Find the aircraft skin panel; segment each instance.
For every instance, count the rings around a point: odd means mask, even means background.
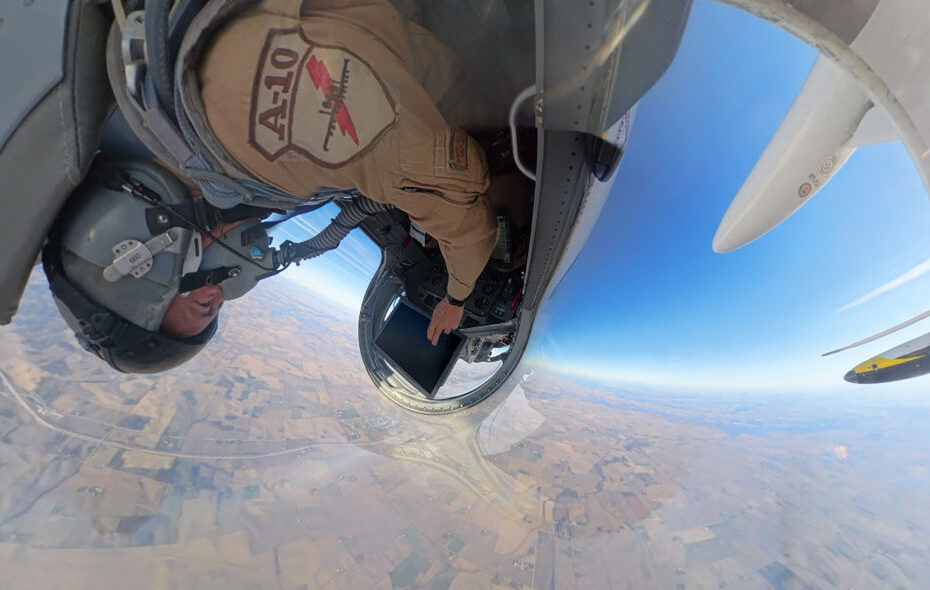
[[[899,358],[886,356],[887,353],[873,357],[853,368],[844,376],[844,380],[851,383],[866,384],[885,383],[909,379],[930,373],[930,349],[926,348],[916,352],[908,357]]]
[[[63,60],[66,24],[69,4],[68,0],[50,0],[36,4],[32,2],[5,2],[0,9],[0,25],[4,29],[0,39],[0,69],[3,73],[5,81],[17,81],[5,84],[0,96],[0,148],[2,148],[18,126],[39,102],[64,77],[64,65]],[[42,43],[29,44],[30,39],[43,39]],[[21,50],[28,45],[29,51]]]
[[[610,194],[617,177],[616,171],[611,179],[605,182],[593,182],[588,188],[576,221],[562,256],[550,282],[550,287],[546,290],[545,298],[550,297],[557,289],[585,245]],[[632,130],[638,105],[634,105],[626,114],[602,134],[602,138],[612,143],[624,151]]]
[[[717,252],[727,252],[740,247],[764,234],[789,216],[814,196],[856,149],[849,143],[872,104],[857,81],[827,59],[820,57],[815,63],[808,77],[785,118],[737,194],[721,222],[713,241],[713,249]]]
[[[930,144],[930,83],[930,36],[926,35],[930,27],[930,8],[924,0],[882,0],[860,34],[851,45],[852,49],[861,56],[889,88],[897,102],[904,108],[923,140],[924,151],[912,155],[924,174],[925,183],[930,169],[930,154],[925,150]]]
[[[900,358],[890,358],[885,356],[879,355],[856,366],[853,370],[858,373],[870,370],[875,370],[893,367],[907,363],[922,358],[926,355],[922,355]]]
[[[839,2],[827,0],[792,0],[791,4],[795,9],[813,19],[838,36],[844,43],[849,44],[854,41],[873,14],[880,0],[840,0]]]

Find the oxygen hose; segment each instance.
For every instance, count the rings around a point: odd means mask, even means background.
[[[393,206],[373,201],[363,196],[359,195],[347,201],[338,215],[333,219],[327,227],[311,239],[298,243],[287,241],[282,244],[280,252],[283,256],[282,264],[285,266],[291,263],[311,259],[333,249],[337,248],[345,236],[370,216],[393,209]]]

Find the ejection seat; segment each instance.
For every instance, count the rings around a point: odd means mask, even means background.
[[[106,72],[105,48],[109,21],[97,4],[81,0],[43,0],[39,2],[0,2],[0,128],[0,235],[4,241],[0,257],[0,325],[9,323],[16,311],[31,270],[55,216],[74,188],[83,178],[96,152],[103,123],[112,109],[113,100]]]

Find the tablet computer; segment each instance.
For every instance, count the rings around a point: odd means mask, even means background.
[[[432,400],[441,386],[445,381],[458,358],[465,339],[457,332],[441,335],[436,346],[432,345],[426,336],[431,319],[401,299],[392,311],[373,342],[393,367],[425,396]]]

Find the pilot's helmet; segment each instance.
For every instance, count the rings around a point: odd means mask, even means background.
[[[216,284],[229,279],[229,289],[237,297],[255,285],[255,272],[240,273],[242,266],[223,266],[215,270],[204,256],[203,235],[189,222],[192,215],[189,191],[177,177],[157,164],[142,159],[97,164],[74,193],[54,224],[41,258],[57,307],[83,347],[107,362],[113,369],[128,373],[155,373],[175,367],[195,356],[214,335],[217,325],[216,317],[198,334],[186,337],[165,334],[161,324],[176,295],[205,285]],[[254,244],[247,244],[243,236],[236,235],[235,245],[243,244],[259,267],[270,259],[267,237],[258,225]],[[241,232],[254,224],[247,223],[237,231]]]

